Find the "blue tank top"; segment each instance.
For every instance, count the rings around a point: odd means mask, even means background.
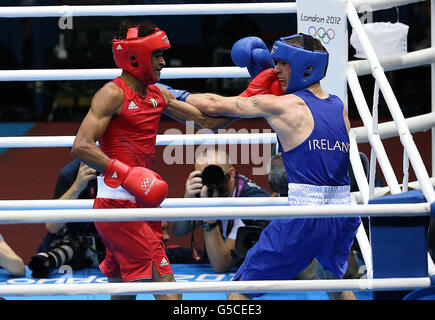
[[[340,186],[349,185],[350,181],[348,173],[349,167],[349,139],[345,123],[343,117],[343,103],[337,96],[331,95],[326,99],[320,99],[307,89],[302,89],[293,93],[305,101],[313,116],[314,122],[314,129],[308,138],[299,145],[291,150],[284,152],[279,142],[279,148],[282,154],[283,160],[288,178],[288,183],[316,185],[317,186]]]

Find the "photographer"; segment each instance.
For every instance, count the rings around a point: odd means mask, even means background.
[[[209,148],[195,158],[195,170],[189,174],[186,182],[185,195],[186,198],[202,197],[269,197],[269,193],[254,182],[242,175],[238,174],[231,161],[227,153],[217,148]],[[236,254],[236,236],[240,227],[244,227],[246,223],[251,224],[261,223],[259,221],[235,219],[233,220],[208,220],[200,222],[194,221],[174,221],[172,225],[172,230],[175,235],[181,236],[191,232],[200,225],[204,227],[205,256],[201,258],[203,263],[208,261],[212,266],[215,272],[227,272],[240,263],[244,255]]]
[[[4,268],[8,273],[14,276],[20,277],[24,277],[26,273],[26,269],[23,261],[7,243],[3,238],[0,233],[0,268]]]
[[[37,250],[38,254],[31,258],[29,263],[29,267],[32,271],[32,277],[39,278],[45,278],[54,270],[65,264],[70,265],[74,271],[90,267],[98,267],[99,261],[104,258],[105,250],[92,222],[84,222],[82,223],[46,223],[48,232]],[[73,160],[64,167],[61,171],[56,184],[54,195],[54,199],[94,199],[96,195],[97,187],[96,181],[97,171],[82,163],[78,160]]]

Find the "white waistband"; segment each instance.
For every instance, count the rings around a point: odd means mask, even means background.
[[[340,204],[350,204],[351,200],[350,195],[350,185],[342,186],[318,186],[305,184],[289,183],[288,186],[288,199],[289,205],[299,206],[306,205],[317,205]]]
[[[115,188],[108,187],[104,182],[104,178],[103,176],[102,176],[97,177],[98,186],[97,195],[96,197],[99,198],[113,199],[122,200],[128,200],[134,203],[136,202],[134,196],[121,187]]]

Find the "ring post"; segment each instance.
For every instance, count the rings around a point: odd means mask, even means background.
[[[430,216],[410,217],[370,217],[370,238],[372,246],[373,278],[385,278],[428,277],[428,260],[427,230]],[[408,192],[375,198],[369,201],[369,204],[410,203],[425,203],[426,199],[420,190],[413,190]],[[374,300],[393,300],[402,299],[411,291],[374,291],[373,296]]]
[[[347,4],[347,0],[297,0],[297,27],[298,33],[303,33],[308,34],[319,40],[329,53],[329,62],[326,77],[320,81],[323,89],[328,92],[338,96],[347,105],[347,82],[346,74],[348,59],[348,35],[346,10]]]

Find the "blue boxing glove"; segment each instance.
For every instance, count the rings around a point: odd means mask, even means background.
[[[156,83],[157,86],[159,86],[163,87],[167,89],[174,95],[177,100],[181,101],[185,101],[188,95],[190,95],[190,92],[184,90],[180,90],[174,89],[171,87],[160,83]]]
[[[233,45],[231,52],[231,56],[233,61],[237,66],[242,67],[247,67],[248,71],[251,76],[251,78],[255,78],[258,74],[267,69],[275,67],[273,60],[263,40],[257,37],[252,36],[250,37],[246,37],[239,40]]]

